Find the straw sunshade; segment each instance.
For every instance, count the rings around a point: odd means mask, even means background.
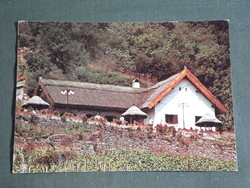
[[[122,116],[136,116],[145,117],[146,119],[147,115],[147,114],[142,111],[137,107],[133,105],[133,106],[130,107],[127,111],[122,114]]]
[[[208,113],[206,114],[196,122],[196,125],[202,127],[217,127],[222,126],[222,122],[215,117],[215,115]]]
[[[27,101],[27,102],[22,105],[22,107],[26,108],[30,106],[34,108],[41,108],[39,109],[44,108],[48,108],[49,106],[50,105],[38,96],[34,96]]]
[[[126,117],[130,119],[130,123],[132,123],[133,125],[134,121],[135,120],[140,119],[142,123],[142,119],[143,119],[147,117],[147,114],[142,111],[137,107],[133,105],[133,106],[130,107],[127,111],[122,114],[122,116]]]

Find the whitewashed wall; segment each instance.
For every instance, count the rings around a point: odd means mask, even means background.
[[[145,125],[149,124],[149,121],[151,117],[154,121],[155,113],[155,108],[153,108],[147,111],[143,111],[148,115],[146,119],[144,119],[144,123]]]
[[[154,126],[161,123],[165,123],[165,114],[178,115],[178,124],[174,125],[176,128],[199,129],[199,127],[195,126],[195,116],[202,116],[209,112],[210,113],[215,114],[215,110],[210,101],[200,92],[196,92],[196,87],[187,79],[183,79],[175,88],[156,105],[154,109],[154,113],[150,112],[149,116],[154,117]],[[183,114],[182,103],[186,104],[185,105],[184,112],[184,123],[183,120]],[[179,92],[179,86],[182,89]],[[145,123],[148,121],[146,119]]]

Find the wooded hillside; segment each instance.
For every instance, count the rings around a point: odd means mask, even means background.
[[[176,73],[181,71],[185,66],[198,77],[201,82],[230,110],[226,113],[218,116],[224,123],[224,129],[233,130],[232,114],[232,104],[229,41],[229,26],[227,21],[212,21],[210,22],[183,22],[161,23],[71,23],[23,22],[19,23],[19,36],[18,49],[23,51],[23,57],[22,62],[18,61],[18,71],[28,74],[28,82],[27,93],[31,95],[37,82],[38,76],[55,79],[81,81],[130,86],[133,78],[140,78],[144,87],[156,82],[163,80]]]

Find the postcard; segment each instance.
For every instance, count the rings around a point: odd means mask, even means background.
[[[81,23],[59,22],[38,22],[22,21],[18,22],[16,100],[16,107],[13,160],[13,173],[83,172],[94,171],[237,171],[237,162],[236,147],[233,117],[233,106],[231,84],[230,49],[229,32],[229,21],[225,20],[215,21],[183,22],[125,23]]]

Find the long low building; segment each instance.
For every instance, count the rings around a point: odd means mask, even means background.
[[[165,123],[179,128],[196,129],[195,123],[203,116],[208,113],[215,115],[218,113],[222,113],[227,111],[226,107],[186,68],[185,68],[179,73],[174,75],[167,79],[160,82],[149,88],[140,88],[140,83],[136,80],[132,83],[132,87],[99,84],[91,83],[54,80],[40,78],[34,93],[39,96],[49,103],[51,110],[57,110],[61,112],[65,111],[69,111],[76,114],[86,113],[88,117],[98,114],[105,117],[109,120],[120,117],[127,109],[134,105],[147,114],[147,118],[143,120],[145,124],[149,123],[149,120],[153,120],[153,125],[161,124]]]

